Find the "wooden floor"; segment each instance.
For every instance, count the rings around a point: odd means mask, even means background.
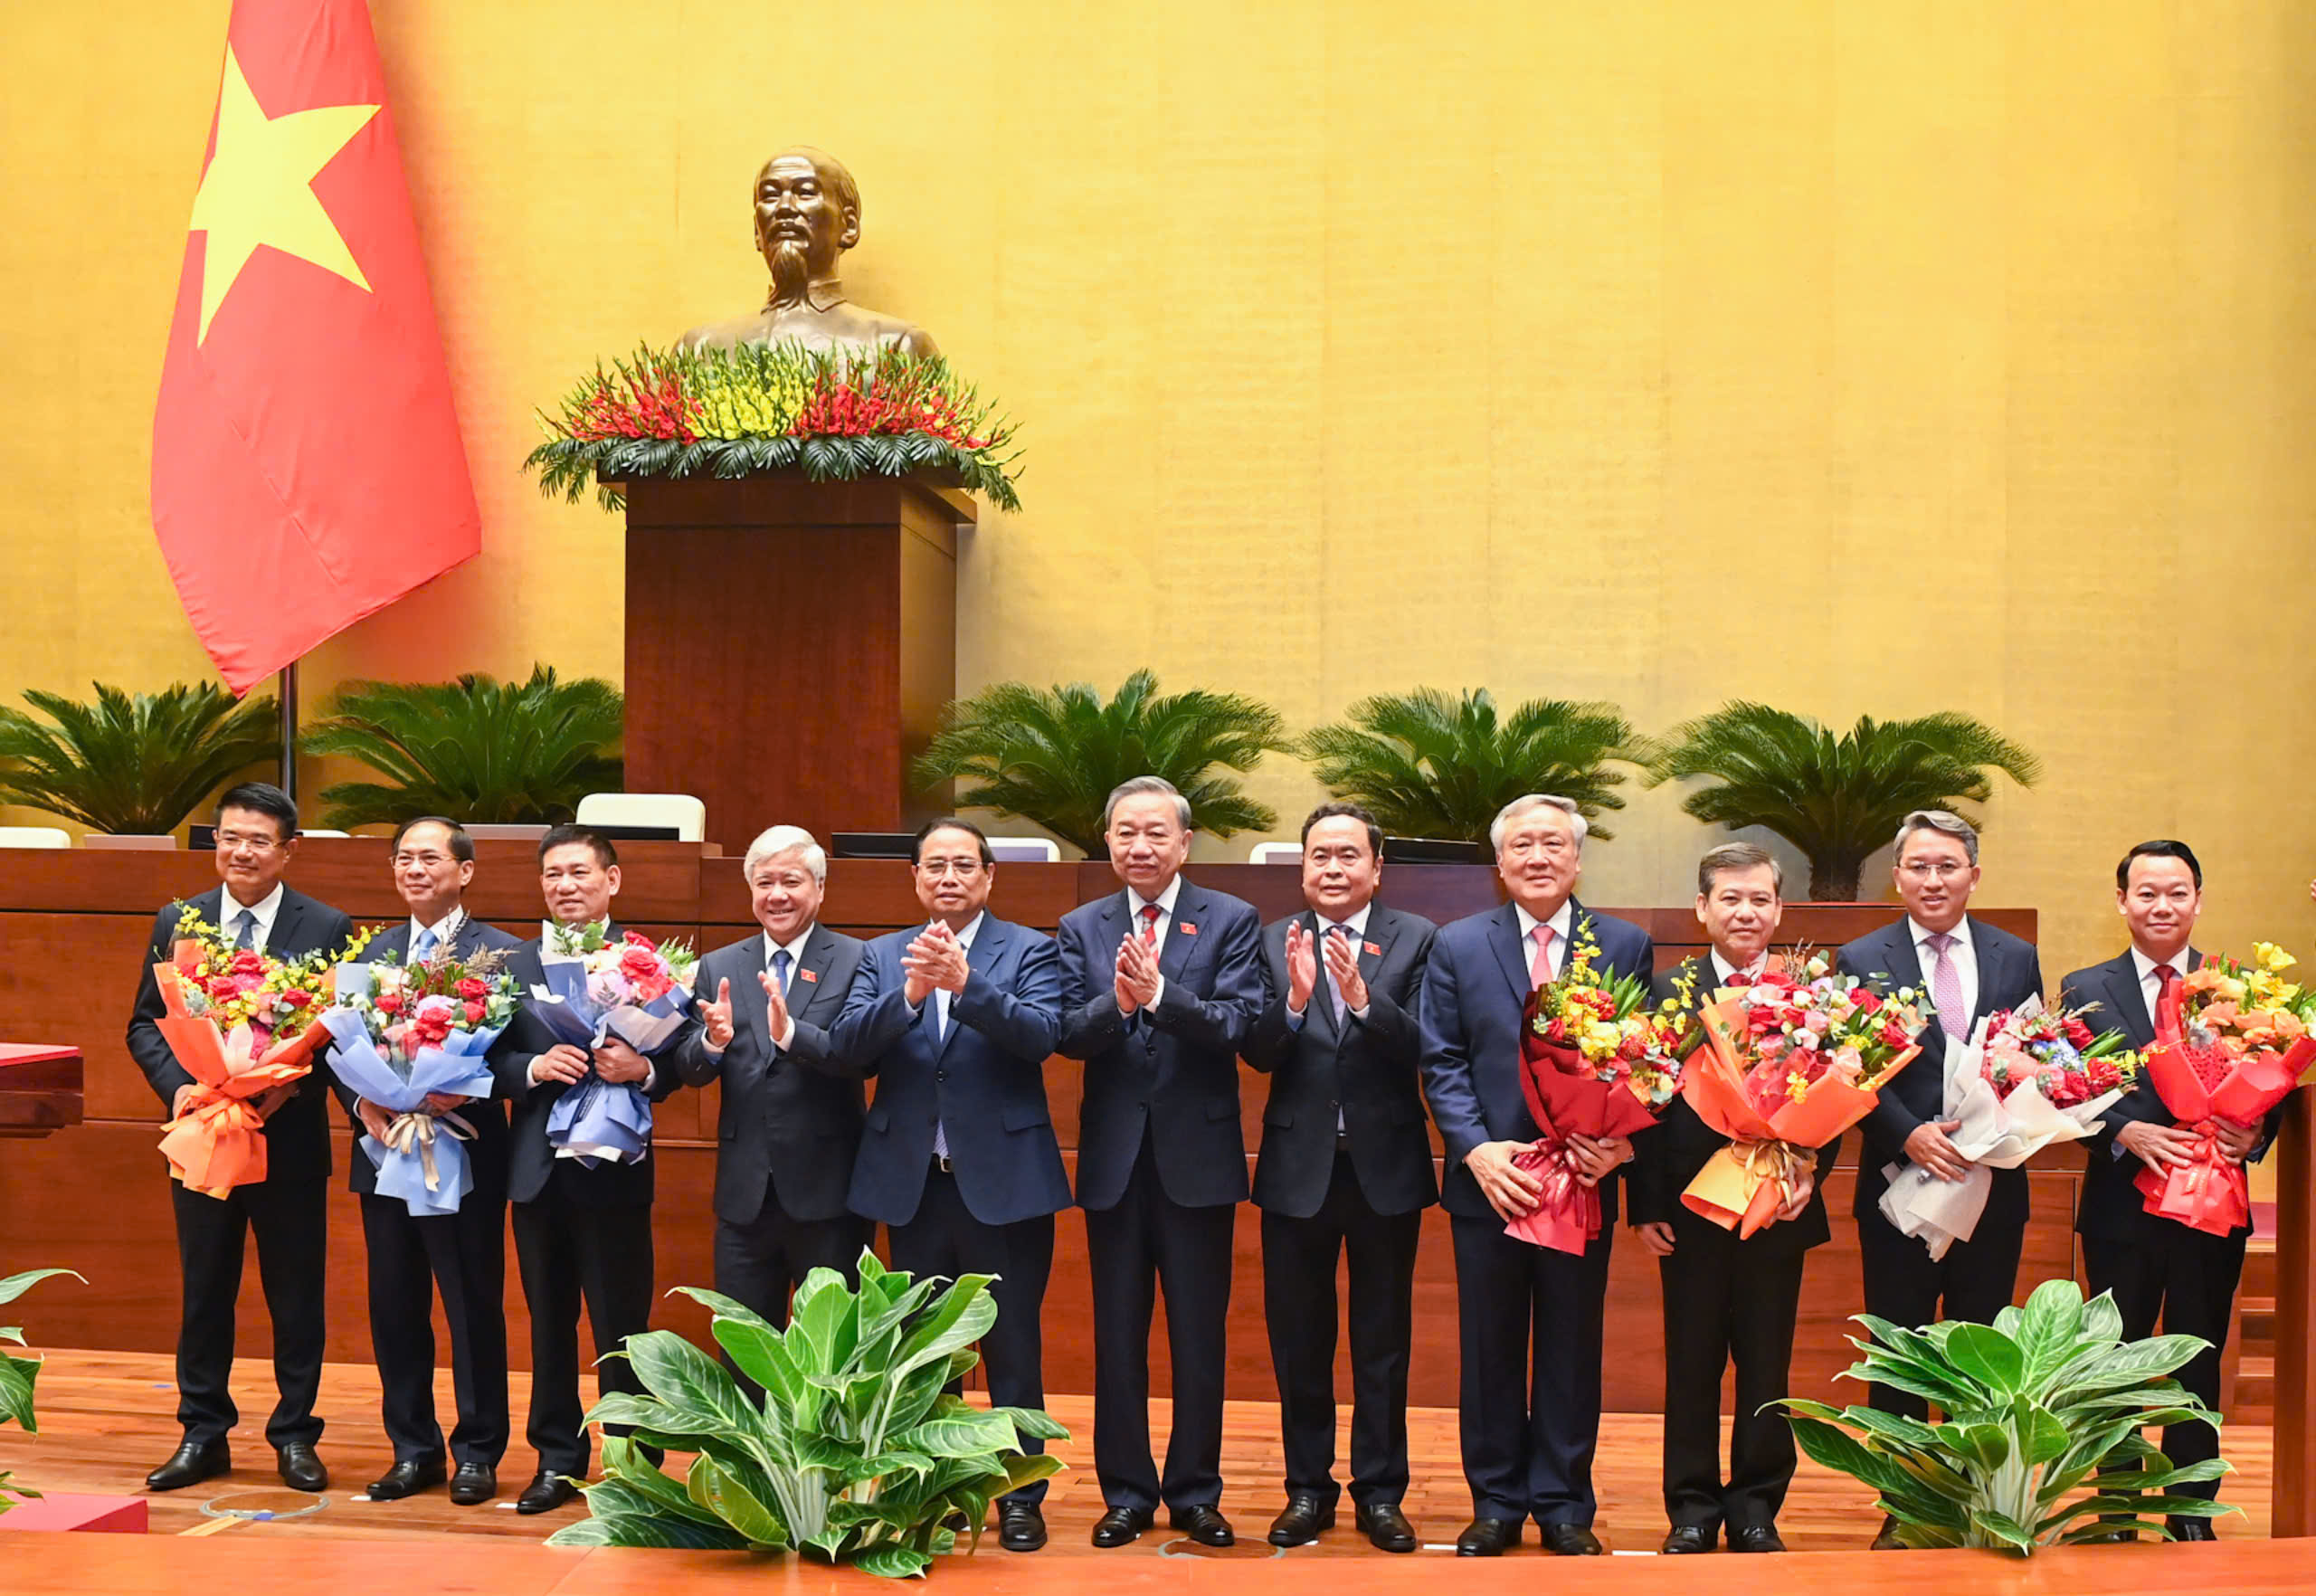
[[[270,1365],[247,1359],[237,1364],[232,1389],[243,1417],[232,1439],[236,1468],[228,1478],[150,1499],[152,1534],[221,1535],[236,1544],[351,1537],[422,1544],[446,1535],[493,1535],[535,1541],[584,1511],[578,1505],[542,1518],[515,1515],[510,1504],[536,1465],[518,1438],[528,1376],[514,1376],[517,1439],[501,1466],[498,1503],[474,1508],[453,1507],[440,1488],[394,1504],[356,1499],[391,1459],[377,1421],[378,1386],[375,1370],[353,1363],[327,1365],[319,1410],[329,1426],[319,1449],[334,1481],[318,1500],[280,1487],[261,1430],[271,1395]],[[170,1360],[156,1354],[52,1351],[38,1381],[39,1436],[0,1430],[0,1468],[43,1490],[116,1494],[141,1492],[144,1474],[166,1458],[177,1441]],[[1049,1405],[1074,1437],[1056,1449],[1070,1467],[1055,1480],[1047,1508],[1053,1542],[1039,1559],[1101,1557],[1110,1562],[1163,1555],[1255,1562],[1278,1555],[1261,1540],[1284,1496],[1275,1406],[1249,1401],[1229,1404],[1224,1444],[1225,1510],[1239,1532],[1241,1544],[1225,1553],[1196,1548],[1159,1530],[1130,1549],[1096,1553],[1087,1537],[1102,1507],[1088,1450],[1090,1397],[1058,1396]],[[1604,1418],[1596,1477],[1601,1509],[1595,1527],[1614,1551],[1655,1552],[1665,1528],[1659,1497],[1659,1422],[1654,1415],[1612,1414]],[[1424,1408],[1410,1414],[1412,1483],[1403,1506],[1428,1545],[1444,1553],[1471,1512],[1457,1459],[1455,1413]],[[1792,1551],[1829,1552],[1861,1548],[1879,1523],[1866,1491],[1804,1460],[1780,1525]],[[2264,1538],[2269,1523],[2270,1431],[2238,1426],[2227,1430],[2225,1449],[2240,1471],[2222,1492],[2245,1513],[2218,1522],[2222,1539]],[[1377,1553],[1351,1527],[1347,1507],[1339,1528],[1289,1556],[1360,1557],[1401,1567],[1422,1561]],[[2303,1580],[2277,1589],[2316,1590],[2316,1542]],[[452,1412],[447,1370],[440,1378],[439,1411]],[[1153,1425],[1163,1449],[1165,1403],[1153,1403]],[[983,1562],[1024,1564],[990,1545]],[[1541,1556],[1532,1531],[1522,1554]],[[266,1521],[227,1515],[271,1510]]]

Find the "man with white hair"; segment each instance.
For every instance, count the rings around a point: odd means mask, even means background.
[[[1593,947],[1592,968],[1605,977],[1651,975],[1655,948],[1642,927],[1585,909],[1574,898],[1587,823],[1572,800],[1532,793],[1505,804],[1489,829],[1508,903],[1440,928],[1427,964],[1419,1000],[1424,1090],[1447,1152],[1442,1202],[1450,1214],[1459,1301],[1461,1454],[1475,1515],[1456,1543],[1458,1555],[1495,1556],[1519,1543],[1523,1520],[1534,1518],[1547,1549],[1558,1554],[1599,1554],[1591,1469],[1599,1430],[1605,1289],[1617,1212],[1614,1172],[1633,1156],[1629,1140],[1568,1135],[1583,1179],[1599,1189],[1603,1228],[1580,1256],[1530,1244],[1506,1235],[1506,1225],[1536,1210],[1544,1183],[1513,1159],[1542,1135],[1522,1093],[1521,1030],[1532,993],[1561,976],[1576,950]]]
[[[827,855],[810,832],[783,824],[761,832],[744,855],[743,870],[761,932],[703,957],[695,987],[698,1017],[675,1045],[674,1067],[688,1085],[721,1080],[714,1262],[716,1289],[785,1326],[790,1294],[813,1267],[829,1267],[849,1277],[874,1227],[850,1211],[848,1195],[864,1118],[863,1088],[827,1044],[862,955],[863,943],[817,924],[825,888]],[[800,1050],[795,1045],[801,1031],[819,1045]]]

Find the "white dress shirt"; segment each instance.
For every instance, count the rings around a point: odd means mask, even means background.
[[[1533,970],[1535,950],[1534,932],[1540,924],[1548,925],[1553,934],[1552,951],[1552,976],[1556,979],[1565,972],[1571,955],[1573,908],[1571,899],[1564,902],[1549,921],[1540,921],[1523,906],[1514,904],[1523,945],[1523,957]]]
[[[431,930],[435,937],[435,951],[447,950],[452,945],[457,930],[465,917],[462,907],[455,907],[444,917],[431,926],[422,925],[413,915],[410,920],[406,945],[408,959],[414,959],[422,934]]]
[[[238,940],[236,920],[246,910],[253,912],[255,917],[252,947],[262,952],[268,947],[271,932],[286,894],[284,886],[278,882],[270,893],[255,905],[242,905],[235,899],[230,887],[221,887],[220,929],[230,945]]]
[[[1766,953],[1751,964],[1742,969],[1729,963],[1716,946],[1708,949],[1711,966],[1714,974],[1716,989],[1727,986],[1732,979],[1742,975],[1749,980],[1758,980],[1765,969],[1767,961]]]
[[[2138,974],[2141,994],[2150,1024],[2158,1021],[2157,1006],[2160,983],[2154,973],[2159,963],[2145,954],[2134,944],[2130,953]],[[2194,957],[2192,947],[2183,948],[2170,964],[2179,977],[2184,978]]]
[[[1979,976],[1976,962],[1972,924],[1967,916],[1948,933],[1955,940],[1945,955],[1958,975],[1963,1007],[1960,1025],[1966,1036],[1972,1028],[1979,1004]],[[1938,955],[1927,944],[1934,934],[1909,917],[1908,928],[1917,955],[1925,995],[1935,998],[1934,969]]]

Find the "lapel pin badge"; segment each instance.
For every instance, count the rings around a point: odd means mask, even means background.
[[[1372,956],[1380,956],[1381,950],[1379,945],[1372,941],[1362,941],[1362,946],[1364,953]]]
[[[1195,925],[1188,921],[1182,921],[1178,923],[1178,927],[1182,933],[1187,936],[1195,936],[1198,932]]]
[[[816,984],[818,977],[816,972],[809,969],[802,969],[797,973],[804,981]]]

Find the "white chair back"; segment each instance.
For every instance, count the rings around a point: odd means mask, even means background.
[[[35,849],[62,849],[71,847],[71,837],[61,828],[40,826],[0,826],[0,848]]]
[[[665,827],[676,829],[679,841],[698,842],[705,840],[705,804],[694,795],[669,793],[601,793],[585,795],[577,807],[575,817],[580,824],[629,827]]]
[[[1013,836],[1010,837],[990,836],[988,840],[993,858],[1000,862],[1059,862],[1060,857],[1058,844],[1050,838]]]
[[[1256,843],[1250,850],[1249,862],[1255,864],[1276,864],[1300,865],[1303,854],[1303,848],[1300,842],[1273,842]]]

